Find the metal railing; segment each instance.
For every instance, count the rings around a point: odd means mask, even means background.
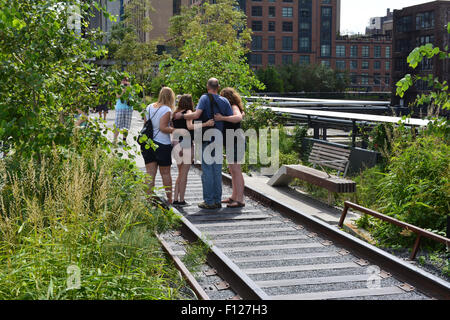
[[[428,238],[432,240],[440,242],[447,245],[447,247],[450,247],[450,239],[436,234],[418,227],[398,220],[388,216],[358,205],[348,201],[345,201],[344,208],[338,225],[341,229],[342,227],[349,208],[353,209],[372,216],[382,220],[398,226],[406,230],[408,230],[418,235],[417,236],[410,258],[410,260],[414,260],[417,254],[420,244],[422,237]]]

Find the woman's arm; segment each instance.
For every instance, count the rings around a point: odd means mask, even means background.
[[[171,114],[172,113],[168,112],[161,118],[160,123],[160,131],[167,134],[172,134],[175,129],[169,126],[169,123],[171,118]]]
[[[186,120],[186,122],[188,130],[194,130],[200,126],[198,125],[194,125],[193,120]],[[213,119],[210,119],[210,120],[206,122],[201,124],[201,127],[213,127],[215,123]],[[193,112],[189,110],[184,116],[192,114]]]
[[[233,116],[224,116],[220,114],[216,114],[214,118],[216,122],[217,121],[224,121],[234,123],[238,123],[242,122],[243,118],[243,115],[240,110],[238,106],[234,105],[232,106],[233,112]]]

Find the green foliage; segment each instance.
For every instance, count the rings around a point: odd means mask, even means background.
[[[347,74],[337,71],[322,65],[312,65],[288,64],[287,65],[275,66],[277,67],[270,66],[266,69],[261,69],[257,71],[258,79],[266,85],[266,92],[278,92],[282,93],[287,92],[343,92],[349,83],[349,78]]]
[[[244,95],[249,95],[253,88],[262,89],[263,85],[258,81],[246,61],[245,55],[248,50],[246,46],[249,40],[249,31],[244,27],[245,17],[242,12],[234,9],[235,0],[219,0],[214,4],[204,3],[199,9],[195,6],[189,10],[188,20],[183,23],[188,25],[179,33],[182,38],[179,57],[167,59],[160,64],[160,71],[164,78],[164,84],[171,87],[177,94],[190,93],[196,101],[206,90],[206,84],[209,78],[214,77],[218,79],[222,87],[233,87]],[[186,19],[183,15],[178,19]]]
[[[54,149],[51,155],[43,156],[41,160],[24,161],[10,156],[0,162],[0,269],[0,299],[173,299],[184,298],[180,291],[184,285],[175,268],[167,264],[154,233],[163,232],[177,225],[179,218],[172,212],[159,207],[151,207],[148,201],[144,174],[131,161],[110,156],[99,149],[92,148],[81,155],[68,151]],[[76,266],[81,270],[81,288],[71,290],[67,289],[68,266]]]
[[[145,39],[145,35],[152,30],[152,24],[148,16],[148,11],[154,11],[149,0],[130,0],[126,5],[123,19],[112,27],[111,35],[107,45],[108,51],[108,58],[115,59],[121,62],[114,67],[124,69],[135,77],[144,90],[143,96],[145,97],[146,91],[149,89],[144,86],[157,74],[157,63],[166,57],[157,54],[157,45],[163,41],[163,39],[155,39],[149,40]]]
[[[450,101],[448,95],[448,85],[447,81],[440,82],[438,78],[434,78],[431,74],[427,75],[422,75],[418,72],[418,74],[414,75],[408,74],[396,84],[397,88],[396,92],[398,96],[403,97],[407,90],[419,81],[423,81],[428,84],[428,87],[432,88],[431,92],[422,94],[417,97],[416,102],[417,105],[429,105],[429,114],[433,116],[440,110],[450,110]],[[443,50],[429,43],[416,48],[408,55],[407,62],[411,68],[416,69],[424,59],[433,59],[437,57],[441,60],[450,60],[450,54],[447,47]],[[450,32],[450,28],[446,27],[449,34]]]
[[[85,112],[99,104],[100,100],[114,101],[116,93],[120,91],[119,83],[122,75],[118,72],[108,72],[88,61],[106,55],[105,48],[95,44],[103,36],[99,31],[86,29],[82,37],[67,24],[72,18],[69,6],[79,6],[81,17],[81,27],[86,27],[92,11],[88,2],[80,4],[74,0],[62,2],[55,0],[27,0],[23,1],[13,0],[0,0],[0,140],[12,147],[14,151],[27,158],[33,155],[39,157],[44,153],[49,153],[53,146],[67,146],[71,144],[74,131],[74,117],[79,109]],[[107,141],[98,136],[93,142],[106,147]],[[87,127],[87,132],[99,127],[95,125]]]
[[[439,233],[445,232],[446,224],[446,216],[450,211],[450,146],[438,137],[425,133],[420,137],[406,141],[402,139],[393,145],[393,153],[386,173],[380,172],[378,167],[371,169],[363,173],[358,181],[358,198],[361,204],[408,223]],[[381,222],[375,219],[371,228],[373,235],[382,245],[394,245],[411,246],[414,240],[414,236],[405,236],[400,234],[401,229],[395,226]]]

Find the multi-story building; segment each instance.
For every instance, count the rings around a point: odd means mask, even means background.
[[[392,37],[393,23],[393,12],[389,9],[387,9],[387,13],[386,16],[382,17],[374,17],[370,18],[369,25],[366,29],[366,35],[386,35]]]
[[[350,85],[352,88],[369,91],[382,91],[389,92],[391,89],[392,45],[392,39],[388,36],[368,36],[358,35],[356,36],[338,36],[336,40],[331,67],[336,70],[347,72],[350,76]]]
[[[182,6],[187,6],[199,4],[204,0],[151,0],[150,4],[153,10],[148,9],[147,14],[152,24],[152,29],[150,32],[140,33],[139,36],[142,41],[148,41],[152,39],[160,39],[167,40],[167,34],[169,26],[169,21],[171,17],[180,13]],[[117,22],[112,22],[101,13],[95,10],[95,16],[90,20],[90,28],[99,28],[107,34],[109,34],[113,25],[120,21],[125,11],[125,8],[131,0],[118,0],[114,1],[106,0],[97,0],[97,2],[111,14],[117,17]]]
[[[340,0],[248,0],[240,1],[240,5],[247,15],[248,26],[254,32],[251,47],[250,64],[255,68],[269,65],[295,63],[319,63],[330,64],[333,57],[333,51],[336,41],[336,35],[340,29],[340,10],[341,4]]]
[[[415,75],[419,74],[423,76],[431,75],[441,81],[449,81],[450,70],[449,66],[448,59],[442,60],[437,57],[430,59],[425,58],[421,64],[414,70],[409,67],[407,63],[407,57],[414,48],[429,43],[442,49],[450,45],[450,38],[447,32],[446,26],[450,20],[450,1],[434,1],[427,3],[409,7],[394,11],[393,46],[393,62],[392,83],[394,84],[407,74]],[[407,105],[414,101],[417,95],[426,92],[430,89],[425,81],[419,81],[406,94],[403,101],[399,97],[395,95],[395,85],[393,91],[392,105],[398,105],[403,103]]]

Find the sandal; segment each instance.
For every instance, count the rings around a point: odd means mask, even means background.
[[[225,204],[230,204],[234,202],[235,202],[232,198],[228,198],[230,199],[224,200],[221,202]]]
[[[236,201],[234,201],[230,203],[226,206],[229,208],[241,208],[245,207],[245,203],[243,203]]]

